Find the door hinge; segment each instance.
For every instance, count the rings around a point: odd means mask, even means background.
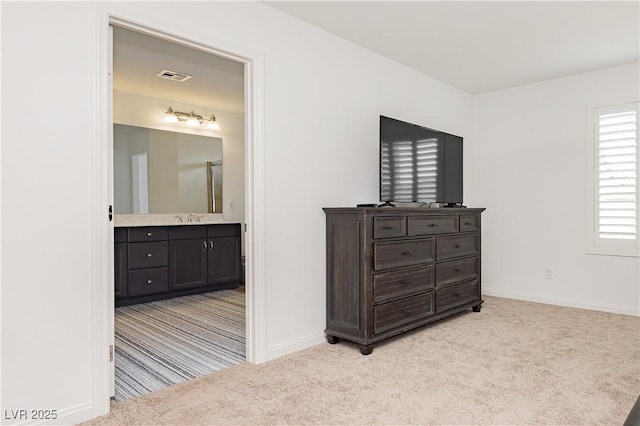
[[[110,223],[113,219],[113,206],[111,205],[109,205],[108,210],[108,219]]]
[[[109,362],[113,362],[114,360],[114,347],[115,346],[111,345],[109,347]]]

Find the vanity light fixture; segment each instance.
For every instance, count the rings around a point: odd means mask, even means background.
[[[207,129],[217,131],[221,130],[220,125],[217,123],[215,115],[212,114],[210,118],[205,118],[202,116],[197,114],[193,111],[187,113],[173,110],[170,106],[164,114],[164,121],[172,123],[183,122],[187,125],[194,127],[204,125]]]

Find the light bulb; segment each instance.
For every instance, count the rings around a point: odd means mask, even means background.
[[[179,121],[177,116],[174,113],[171,107],[169,107],[164,116],[164,121],[172,123],[178,122]]]
[[[219,124],[217,122],[213,121],[209,121],[206,126],[208,129],[218,131],[221,129]]]

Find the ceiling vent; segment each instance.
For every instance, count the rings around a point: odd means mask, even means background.
[[[158,77],[170,80],[179,82],[183,82],[191,78],[193,76],[189,75],[180,73],[168,70],[164,70],[157,74]]]

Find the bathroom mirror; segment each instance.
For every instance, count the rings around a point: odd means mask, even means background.
[[[185,212],[192,213],[222,213],[222,139],[218,138],[158,130],[126,125],[114,124],[113,134],[114,194],[114,214],[164,214]]]

